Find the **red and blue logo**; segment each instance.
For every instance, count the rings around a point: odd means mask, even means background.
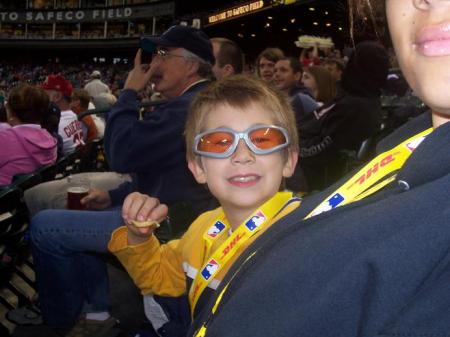
[[[326,212],[337,207],[345,200],[344,196],[339,193],[336,193],[333,195],[327,200],[320,205],[312,214],[312,216],[314,216],[324,212]]]
[[[206,280],[207,280],[216,273],[220,266],[215,259],[211,259],[206,265],[201,272],[202,277]]]
[[[216,221],[216,223],[209,228],[207,232],[207,236],[214,238],[218,236],[225,228],[226,227],[225,224],[220,221]]]
[[[263,223],[266,219],[265,215],[260,211],[259,211],[249,219],[245,224],[246,227],[251,231],[255,230],[258,227]]]

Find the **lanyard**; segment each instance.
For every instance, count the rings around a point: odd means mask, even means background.
[[[339,188],[322,201],[311,213],[306,216],[306,219],[335,208],[364,198],[376,192],[381,189],[389,183],[395,180],[395,172],[399,170],[412,153],[433,129],[431,128],[419,133],[403,142],[392,149],[379,155],[372,160]]]
[[[293,197],[291,192],[278,192],[272,198],[267,201],[243,222],[238,227],[210,256],[197,274],[189,291],[189,300],[191,307],[191,313],[193,314],[196,305],[201,294],[208,285],[214,278],[236,254],[243,245],[253,236],[266,226],[274,216],[279,213],[281,209],[292,201],[297,201],[298,199]],[[223,213],[203,235],[208,251],[216,240],[228,231],[229,225]]]
[[[411,154],[420,144],[434,129],[430,128],[419,133],[403,142],[392,149],[381,154],[376,157],[366,165],[351,178],[322,202],[309,214],[304,218],[306,219],[340,206],[362,199],[376,192],[391,182],[395,180],[396,175],[394,173],[402,167]],[[196,332],[194,337],[205,337],[208,323],[215,314],[220,303],[230,284],[246,263],[256,255],[257,251],[253,251],[236,270],[226,285],[225,285],[216,299],[208,318]]]

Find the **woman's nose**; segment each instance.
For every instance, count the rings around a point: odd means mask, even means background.
[[[413,0],[413,3],[416,8],[422,10],[427,10],[437,8],[441,8],[444,6],[450,7],[450,0]]]

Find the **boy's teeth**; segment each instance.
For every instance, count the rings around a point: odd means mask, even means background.
[[[253,180],[257,179],[256,178],[255,176],[241,176],[237,177],[235,177],[231,180],[235,181],[242,182],[247,182]]]

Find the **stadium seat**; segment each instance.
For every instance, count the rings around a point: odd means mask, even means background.
[[[38,171],[32,173],[15,175],[10,186],[19,188],[22,192],[42,182],[42,178]]]

